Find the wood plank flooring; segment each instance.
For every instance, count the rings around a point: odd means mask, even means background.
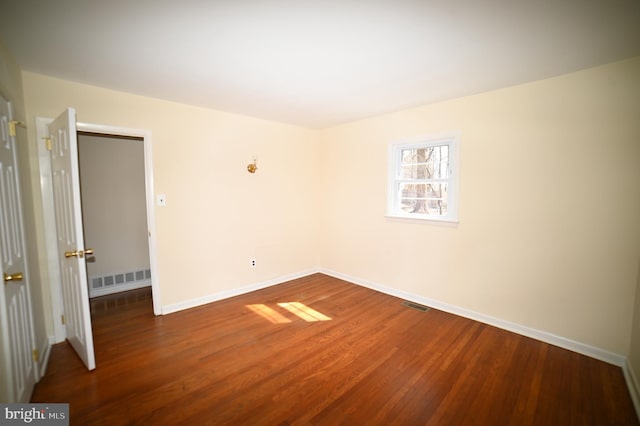
[[[153,317],[149,291],[136,291],[123,295],[92,300],[97,369],[89,373],[65,342],[53,347],[46,376],[36,385],[32,402],[70,402],[71,425],[167,424],[264,425],[639,425],[622,373],[618,367],[483,324],[432,309],[424,313],[402,305],[401,300],[327,276],[317,274],[251,293],[167,316]],[[287,310],[278,303],[300,302]]]

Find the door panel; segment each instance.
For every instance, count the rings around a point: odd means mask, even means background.
[[[53,181],[54,205],[57,233],[57,242],[60,264],[65,327],[67,339],[90,371],[95,368],[95,362],[89,303],[81,206],[75,114],[74,110],[69,108],[48,126],[52,143],[51,158]]]
[[[0,394],[5,394],[8,400],[18,402],[28,402],[37,378],[37,368],[33,358],[35,344],[24,241],[24,235],[19,183],[18,179],[15,134],[11,128],[11,104],[0,96],[0,273],[4,279],[0,289],[0,332],[4,363],[0,371],[5,370],[7,380],[2,380],[4,388]]]

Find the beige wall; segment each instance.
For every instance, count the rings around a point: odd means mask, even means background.
[[[28,122],[33,123],[36,116],[53,117],[69,106],[76,107],[78,122],[151,130],[152,138],[155,193],[166,193],[168,206],[156,208],[157,247],[162,306],[170,305],[303,271],[317,266],[318,176],[318,137],[316,131],[267,121],[122,93],[24,72],[23,79]],[[250,175],[245,168],[254,155],[258,157],[258,172]],[[248,260],[254,256],[259,266],[251,270]],[[30,140],[35,143],[34,126],[30,126]]]
[[[0,40],[0,91],[6,99],[12,100],[13,108],[13,115],[16,120],[24,121],[25,113],[21,75],[21,71],[11,54]]]
[[[380,116],[325,130],[321,149],[323,222],[321,227],[320,264],[325,268],[377,284],[443,302],[598,347],[624,356],[628,355],[640,243],[640,58],[542,81]],[[453,131],[461,132],[460,163],[460,224],[454,227],[404,222],[385,218],[388,143],[394,141]]]
[[[91,135],[78,135],[78,142],[85,246],[93,248],[95,252],[95,262],[86,263],[89,277],[136,271],[149,269],[148,233],[145,190],[144,161],[144,148],[143,141],[130,139]]]

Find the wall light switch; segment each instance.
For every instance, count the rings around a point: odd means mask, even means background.
[[[167,201],[166,199],[166,195],[164,194],[158,194],[157,197],[157,205],[160,206],[166,206]]]

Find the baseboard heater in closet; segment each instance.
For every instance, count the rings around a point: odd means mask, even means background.
[[[100,276],[93,276],[89,277],[90,286],[89,291],[89,296],[94,297],[143,287],[151,285],[151,273],[150,269],[142,268],[134,271],[111,274]]]

